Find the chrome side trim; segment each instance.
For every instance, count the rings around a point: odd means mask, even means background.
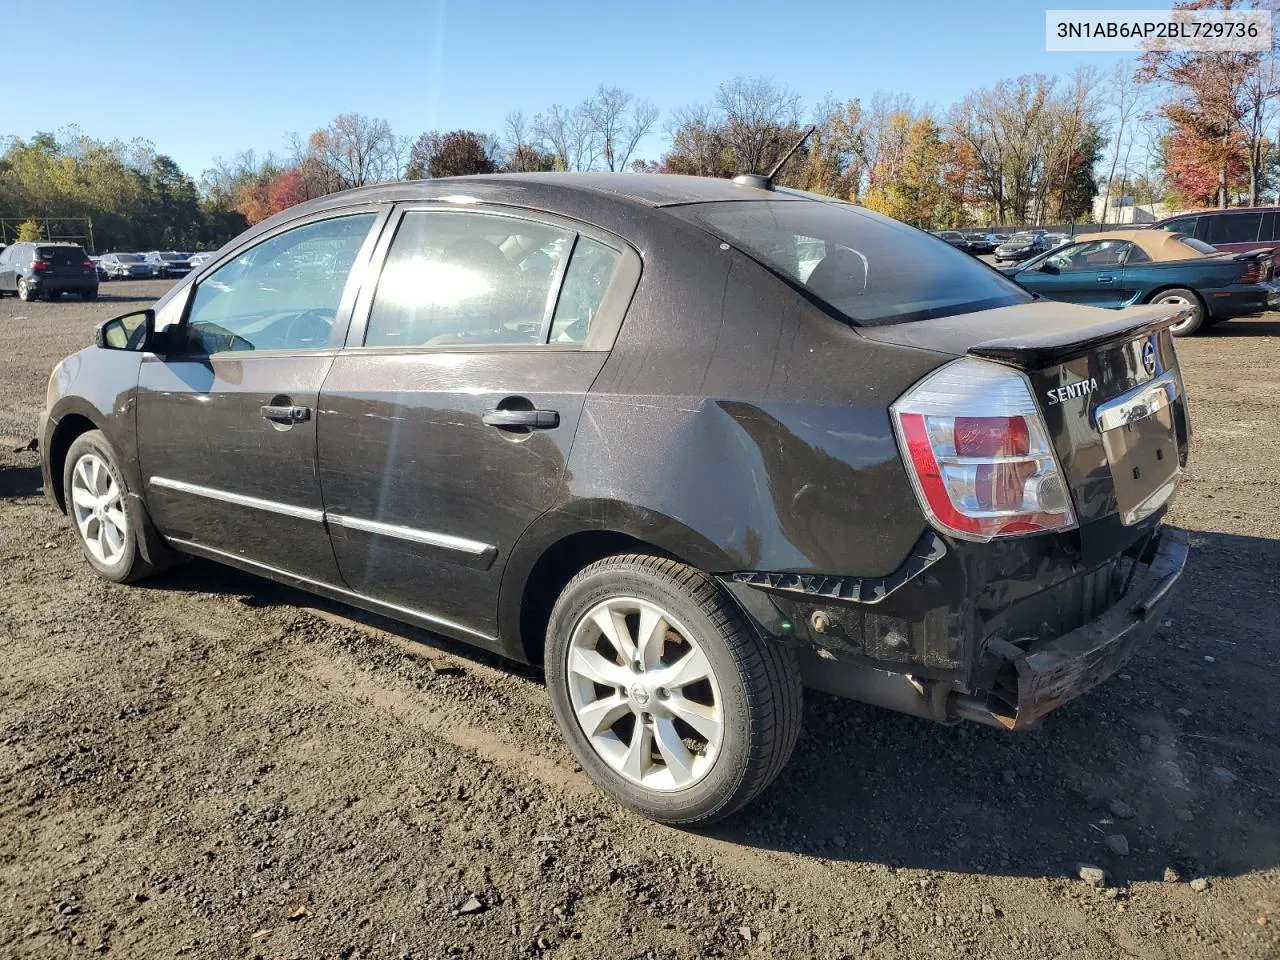
[[[218,501],[309,521],[321,522],[325,519],[323,510],[297,506],[258,498],[159,476],[151,476],[148,481],[149,485]]]
[[[233,566],[259,571],[270,578],[358,606],[398,614],[438,626],[447,630],[466,634],[482,640],[491,647],[497,643],[493,636],[439,616],[419,610],[398,605],[303,576],[235,554],[210,547],[200,543],[179,538],[167,537],[165,541],[178,549],[216,560],[222,560]]]
[[[1095,411],[1095,419],[1100,430],[1104,432],[1140,420],[1172,405],[1179,392],[1176,371],[1167,371],[1159,377],[1097,407]]]
[[[330,524],[377,535],[386,536],[463,553],[476,558],[481,558],[496,550],[495,546],[456,536],[396,525],[340,514],[325,512],[325,519]]]

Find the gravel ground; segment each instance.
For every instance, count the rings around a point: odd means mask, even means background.
[[[599,797],[560,742],[537,674],[435,637],[213,565],[195,561],[139,588],[97,580],[79,555],[66,522],[41,499],[36,455],[10,452],[32,437],[51,365],[89,340],[94,322],[158,296],[161,282],[105,284],[100,303],[0,304],[0,957],[617,957],[835,957],[1147,958],[1280,957],[1280,737],[1275,671],[1280,659],[1280,450],[1278,317],[1232,322],[1181,345],[1197,428],[1194,459],[1172,518],[1195,532],[1193,558],[1169,619],[1119,678],[1020,737],[968,724],[947,728],[814,694],[806,700],[805,733],[792,764],[766,795],[734,820],[702,835],[655,826]],[[1080,878],[1082,863],[1106,872],[1096,886]]]

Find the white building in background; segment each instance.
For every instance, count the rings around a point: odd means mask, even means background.
[[[1113,196],[1108,198],[1101,194],[1094,197],[1093,204],[1093,220],[1100,225],[1104,222],[1109,225],[1140,224],[1151,223],[1164,218],[1174,212],[1161,203],[1135,205],[1133,195]]]

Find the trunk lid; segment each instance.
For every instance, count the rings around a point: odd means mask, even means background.
[[[963,356],[968,354],[1012,366],[1025,373],[1049,432],[1072,495],[1086,553],[1105,556],[1150,527],[1145,521],[1167,503],[1178,483],[1185,462],[1190,429],[1181,374],[1169,327],[1181,319],[1182,311],[1165,305],[1113,311],[1048,301],[1037,302],[958,316],[858,330],[869,339]]]

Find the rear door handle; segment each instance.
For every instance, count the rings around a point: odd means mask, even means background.
[[[1109,283],[1114,282],[1114,277],[1110,276],[1100,276],[1097,278],[1097,282],[1102,283]]]
[[[526,427],[532,429],[552,429],[559,426],[560,416],[558,412],[553,410],[490,409],[483,414],[482,419],[485,424],[499,428]]]
[[[278,423],[289,424],[301,423],[309,420],[311,415],[311,408],[302,406],[278,405],[264,405],[260,408],[261,416],[266,420]]]

